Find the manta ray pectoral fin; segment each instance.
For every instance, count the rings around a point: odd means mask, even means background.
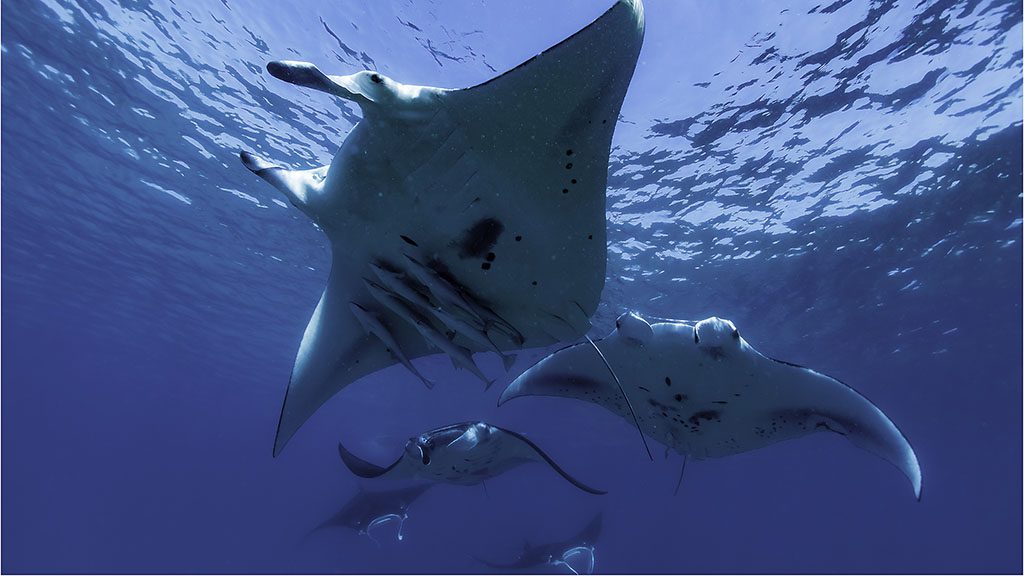
[[[376,478],[385,474],[397,466],[401,459],[401,457],[393,463],[385,468],[366,461],[353,454],[345,448],[343,444],[339,442],[338,448],[341,459],[346,466],[353,474],[362,478]]]
[[[619,393],[600,358],[594,353],[589,344],[585,342],[581,344],[574,344],[544,358],[514,379],[501,394],[498,401],[499,406],[512,399],[525,396],[557,396],[589,401],[594,401],[591,397],[619,397]]]
[[[802,418],[808,431],[830,431],[842,435],[858,447],[875,454],[897,467],[910,480],[916,498],[920,499],[922,480],[922,474],[916,454],[906,438],[893,422],[874,404],[865,397],[840,381],[810,369],[776,361],[777,369],[800,375],[792,379],[800,378],[810,386],[804,386],[799,408],[781,411],[780,415]]]
[[[593,90],[602,97],[624,92],[633,73],[643,40],[645,23],[643,6],[641,0],[619,0],[597,19],[565,40],[499,76],[466,90],[488,90],[501,91],[512,85],[516,85],[515,100],[503,102],[503,107],[521,110],[539,109],[552,110],[578,105],[576,101],[564,96],[564,85],[580,86],[585,90]],[[612,120],[617,116],[618,106],[614,106]]]
[[[521,434],[505,429],[501,429],[506,433],[525,443],[528,448],[565,479],[581,490],[596,495],[605,495],[607,492],[589,486],[576,479],[563,469],[539,447],[530,440]]]
[[[329,76],[323,73],[313,63],[294,61],[273,61],[267,64],[267,70],[272,76],[283,81],[300,86],[317,90],[358,103],[362,106],[374,102],[360,90],[356,84],[345,77]]]
[[[334,261],[327,286],[303,334],[281,411],[274,447],[276,457],[302,424],[325,402],[344,387],[362,377],[396,363],[393,353],[374,336],[368,335],[351,311],[350,304],[353,296],[361,290],[361,280],[348,274],[346,265]],[[413,339],[410,333],[395,329],[394,335],[404,351],[414,358],[424,354],[426,349],[421,340]]]
[[[920,501],[922,485],[922,476],[920,466],[916,454],[906,438],[890,419],[883,414],[879,409],[865,400],[876,413],[862,425],[849,426],[844,435],[856,446],[878,455],[898,468],[907,478],[911,482],[915,497]]]
[[[305,212],[308,208],[309,200],[320,191],[328,166],[303,171],[289,170],[268,161],[250,152],[242,151],[239,156],[245,167],[286,195],[291,203]]]

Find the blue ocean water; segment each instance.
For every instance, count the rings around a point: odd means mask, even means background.
[[[432,393],[397,366],[364,379],[326,403],[277,458],[270,458],[275,426],[299,339],[326,280],[329,248],[320,230],[237,161],[242,148],[299,168],[325,164],[359,116],[352,104],[276,81],[263,68],[270,59],[308,60],[337,75],[373,68],[409,84],[468,87],[502,72],[576,31],[604,11],[611,0],[309,1],[283,8],[277,2],[170,0],[2,0],[2,571],[6,572],[481,572],[474,556],[510,561],[524,543],[563,540],[603,510],[597,572],[1020,572],[1022,568],[1022,5],[1014,1],[800,1],[787,4],[646,0],[646,42],[615,133],[608,193],[608,277],[592,336],[604,336],[623,309],[669,318],[729,317],[760,351],[838,376],[878,404],[905,432],[922,462],[925,494],[918,503],[898,470],[833,435],[816,435],[732,457],[689,463],[679,496],[672,495],[681,459],[656,448],[649,462],[630,424],[592,405],[535,397],[496,408],[500,385],[488,391],[438,356],[423,365],[444,380]],[[538,466],[524,466],[480,487],[437,486],[412,506],[402,542],[375,542],[342,529],[306,533],[340,508],[359,485],[336,457],[338,439],[382,462],[393,458],[406,438],[434,426],[476,418],[526,433],[576,476],[610,491],[602,498],[581,493]],[[485,371],[500,374],[497,358],[481,356]],[[517,372],[545,353],[536,350],[519,360]]]

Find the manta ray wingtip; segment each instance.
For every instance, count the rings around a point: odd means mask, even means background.
[[[918,459],[911,448],[911,460],[909,468],[905,473],[912,484],[916,501],[920,502],[922,495],[922,475]]]
[[[636,21],[639,31],[643,31],[645,24],[645,20],[644,9],[642,0],[618,0],[616,5],[620,4],[626,7],[631,12],[633,17]]]
[[[517,397],[516,390],[513,389],[516,387],[516,381],[514,381],[503,390],[499,397],[497,401],[497,406],[502,406],[506,402],[516,397]]]
[[[280,80],[291,83],[295,83],[297,72],[308,72],[312,70],[319,70],[312,64],[307,62],[291,61],[285,61],[272,61],[267,63],[266,68],[268,72],[274,77]]]
[[[256,173],[269,168],[276,168],[279,167],[251,152],[242,150],[239,155],[241,161],[246,168],[252,172]]]

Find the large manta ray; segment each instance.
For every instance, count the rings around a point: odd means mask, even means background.
[[[283,405],[274,446],[275,457],[300,426],[333,394],[365,375],[399,362],[414,370],[409,360],[440,350],[487,382],[473,363],[471,353],[543,346],[584,335],[598,303],[606,274],[605,193],[612,132],[642,45],[644,25],[641,0],[620,0],[594,22],[562,42],[496,78],[464,90],[404,85],[377,72],[363,71],[347,76],[327,76],[309,62],[270,62],[268,72],[281,80],[353,101],[361,107],[362,119],[345,139],[330,165],[302,171],[288,170],[246,151],[240,155],[244,166],[280,190],[327,234],[332,250],[332,267],[328,284],[303,335]]]
[[[593,402],[625,418],[634,418],[643,432],[683,455],[704,458],[728,456],[820,431],[834,432],[895,465],[907,476],[918,499],[921,491],[921,471],[914,450],[893,422],[875,405],[841,381],[802,366],[764,356],[744,340],[732,322],[713,317],[695,323],[663,322],[652,324],[632,312],[618,317],[615,330],[603,340],[569,346],[541,360],[511,383],[498,400],[500,404],[517,397],[532,395],[560,396]]]

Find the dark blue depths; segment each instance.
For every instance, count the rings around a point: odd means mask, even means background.
[[[287,165],[311,166],[328,158],[357,117],[346,105],[275,82],[262,69],[270,58],[306,59],[340,74],[371,67],[411,83],[462,87],[484,80],[566,36],[603,10],[605,1],[524,4],[316,2],[281,14],[272,3],[132,2],[4,0],[2,31],[2,567],[4,572],[417,572],[479,572],[474,556],[510,562],[524,545],[564,540],[604,511],[596,555],[598,572],[1020,572],[1021,568],[1021,3],[1012,2],[804,2],[783,8],[647,1],[647,42],[616,133],[609,184],[609,277],[592,336],[602,336],[624,308],[660,317],[730,317],[760,351],[837,375],[880,405],[909,437],[922,463],[925,491],[919,504],[896,469],[834,436],[818,435],[730,458],[689,463],[679,496],[671,497],[681,458],[648,460],[629,425],[596,407],[559,399],[524,399],[496,409],[497,395],[438,357],[423,364],[442,383],[431,393],[397,366],[362,380],[320,409],[277,460],[270,457],[274,428],[297,343],[326,278],[327,246],[320,232],[236,162],[237,149],[251,147]],[[526,433],[580,480],[610,491],[606,497],[585,495],[539,466],[523,466],[481,487],[437,486],[411,506],[402,542],[375,542],[343,529],[310,530],[336,512],[358,487],[335,456],[339,437],[378,462],[390,461],[413,433],[471,417]],[[481,357],[488,374],[500,372],[497,358]]]

